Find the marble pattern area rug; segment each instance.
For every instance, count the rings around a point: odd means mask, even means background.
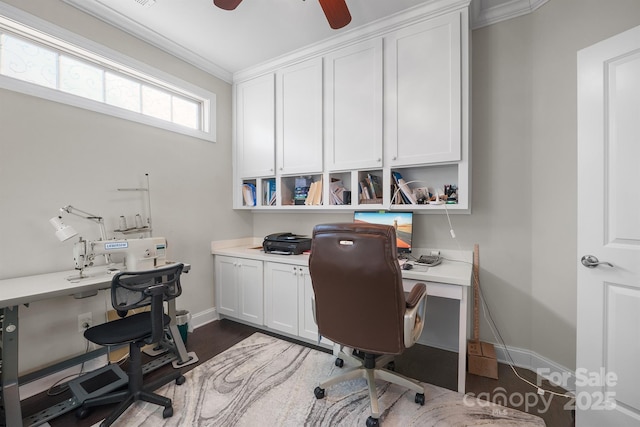
[[[166,419],[162,419],[162,408],[138,401],[116,422],[115,426],[178,426],[183,427],[278,426],[364,426],[370,410],[366,381],[361,378],[328,388],[324,399],[316,400],[313,391],[320,381],[340,373],[341,368],[335,367],[333,355],[258,333],[246,339],[185,374],[186,382],[179,387],[172,383],[156,391],[173,400],[174,416]],[[438,426],[497,426],[538,427],[546,425],[541,418],[425,383],[425,406],[414,403],[415,394],[407,389],[380,381],[377,385],[383,427]]]

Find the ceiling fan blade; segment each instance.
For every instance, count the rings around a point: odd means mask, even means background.
[[[214,5],[222,9],[227,10],[233,10],[243,1],[241,0],[213,0]]]
[[[329,23],[331,28],[335,29],[339,29],[345,26],[351,22],[351,16],[345,0],[318,0],[321,6]]]

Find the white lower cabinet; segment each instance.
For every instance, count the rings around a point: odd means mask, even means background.
[[[313,300],[314,293],[308,266],[303,266],[271,262],[265,262],[265,313],[266,325],[270,328],[293,335],[318,345],[318,329],[313,314]],[[323,338],[320,344],[332,345],[332,342]]]
[[[298,333],[299,337],[312,341],[315,344],[324,344],[328,346],[332,346],[333,342],[323,337],[318,343],[318,328],[314,318],[313,310],[314,298],[314,292],[308,267],[299,267],[300,271],[300,281],[298,291],[299,299],[298,303],[299,311],[299,318]]]
[[[215,289],[216,307],[220,315],[244,321],[308,341],[318,345],[318,331],[313,314],[313,297],[314,293],[308,266],[215,255],[215,272],[216,280]],[[319,344],[331,346],[331,341],[324,339]]]
[[[215,269],[216,281],[215,285],[217,310],[220,314],[240,319],[258,325],[264,325],[263,284],[263,262],[250,259],[221,256],[215,256]]]
[[[298,294],[301,284],[304,279],[304,270],[308,277],[308,268],[295,265],[270,262],[265,262],[264,270],[265,306],[265,314],[266,326],[275,330],[287,333],[293,335],[298,335]]]

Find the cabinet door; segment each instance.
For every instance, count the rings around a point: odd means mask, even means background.
[[[378,168],[382,166],[382,122],[383,118],[382,39],[373,39],[328,54],[325,58],[325,129],[328,169],[332,171],[367,168]]]
[[[391,167],[405,165],[413,165],[461,160],[461,90],[461,14],[457,12],[401,29],[385,37],[385,140],[387,144],[386,155]]]
[[[298,289],[299,267],[292,265],[268,262],[265,265],[265,303],[266,325],[273,329],[293,335],[298,335]]]
[[[277,124],[276,131],[277,139],[278,167],[281,174],[309,174],[322,172],[322,78],[322,58],[316,58],[278,71],[276,86]]]
[[[243,320],[259,325],[264,325],[263,278],[263,265],[262,261],[251,260],[247,259],[239,259],[238,262],[238,317]]]
[[[299,299],[298,306],[300,307],[299,318],[299,336],[312,340],[317,341],[318,335],[317,325],[316,324],[313,315],[313,301],[314,293],[311,280],[309,273],[309,269],[307,267],[303,267],[300,272],[300,276],[302,281],[299,291]]]
[[[247,178],[273,175],[275,158],[275,86],[273,73],[237,84],[236,89],[236,150],[239,178]]]
[[[238,317],[238,290],[236,276],[237,278],[237,259],[223,256],[215,256],[215,295],[217,311],[221,314],[234,317]]]

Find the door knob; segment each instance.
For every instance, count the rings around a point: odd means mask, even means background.
[[[600,262],[597,257],[596,257],[592,255],[586,255],[581,258],[581,261],[582,265],[588,268],[594,268],[602,264],[606,265],[610,267],[614,267],[612,263],[606,262]]]

